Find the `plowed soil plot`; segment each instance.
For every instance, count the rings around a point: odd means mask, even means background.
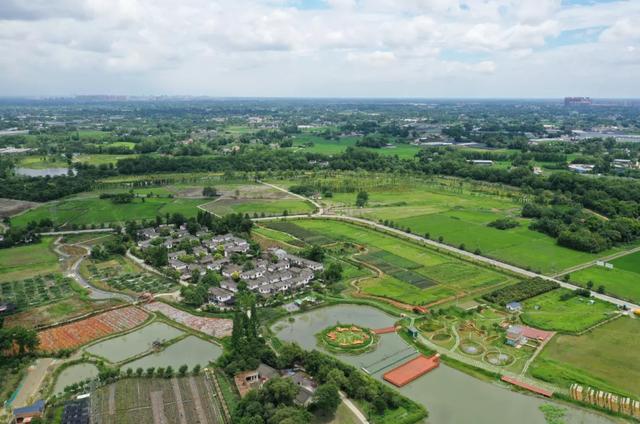
[[[196,316],[183,311],[161,302],[154,302],[143,306],[149,311],[159,312],[171,319],[190,328],[197,330],[208,335],[220,338],[231,335],[233,324],[232,320],[226,319],[203,317]]]
[[[111,334],[128,330],[133,328],[143,323],[148,318],[148,313],[133,306],[127,307],[106,312],[83,320],[60,326],[44,330],[39,332],[40,348],[43,351],[54,352],[63,349],[74,349],[91,341],[102,338]]]

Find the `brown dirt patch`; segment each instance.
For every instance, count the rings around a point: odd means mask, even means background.
[[[0,218],[2,218],[15,215],[27,210],[35,207],[39,205],[39,203],[18,200],[12,199],[0,198]]]

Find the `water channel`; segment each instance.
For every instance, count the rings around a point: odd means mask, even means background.
[[[33,177],[44,177],[48,176],[52,177],[59,176],[64,176],[68,175],[69,169],[64,167],[58,168],[49,168],[37,169],[20,167],[16,167],[14,170],[16,175],[19,175]],[[71,171],[75,174],[75,170]]]
[[[437,369],[398,390],[402,394],[426,406],[429,411],[428,424],[456,424],[465,423],[488,424],[506,423],[531,424],[545,424],[545,419],[538,407],[548,401],[538,397],[526,395],[509,390],[506,386],[482,381],[445,365],[442,365]],[[306,349],[318,348],[315,335],[325,328],[338,323],[354,324],[374,329],[391,326],[397,319],[373,307],[356,305],[338,305],[310,311],[293,317],[296,319],[291,323],[287,318],[278,322],[271,328],[281,340],[296,342]],[[382,380],[382,374],[416,355],[415,351],[406,344],[396,333],[381,336],[380,342],[375,351],[356,356],[350,355],[335,355],[340,359],[355,366],[369,370],[375,378]],[[567,413],[564,421],[568,424],[600,424],[613,422],[607,418],[581,409],[566,407]]]

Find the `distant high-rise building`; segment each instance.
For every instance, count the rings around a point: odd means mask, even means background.
[[[567,106],[590,105],[591,105],[592,101],[590,97],[565,97],[564,100],[564,105]]]

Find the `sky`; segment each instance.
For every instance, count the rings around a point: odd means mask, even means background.
[[[640,0],[139,0],[0,0],[0,96],[60,96],[90,94],[156,95],[198,95],[231,97],[368,97],[557,98],[566,96],[617,97],[640,97]]]

